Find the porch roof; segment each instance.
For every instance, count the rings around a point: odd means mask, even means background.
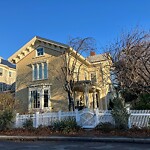
[[[83,92],[85,92],[85,89],[88,88],[89,89],[89,93],[93,93],[94,90],[98,91],[102,90],[93,83],[92,82],[91,80],[82,80],[80,81],[75,82],[74,91]]]

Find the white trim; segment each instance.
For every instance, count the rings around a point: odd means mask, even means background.
[[[34,64],[32,64],[32,81],[34,81],[34,68],[35,70]]]
[[[39,64],[38,63],[36,64],[37,68],[37,80],[39,80]]]
[[[50,100],[51,94],[50,90],[51,92],[50,87],[52,85],[40,85],[36,86],[37,85],[30,87],[29,88],[28,93],[29,91],[28,96],[28,110],[37,109],[43,109],[41,110],[50,109],[48,110],[52,109],[50,107]],[[40,103],[40,107],[38,108],[34,108],[33,103],[31,99],[31,91],[37,91],[38,92],[40,97],[39,96]],[[48,107],[44,107],[44,90],[48,90]]]
[[[32,81],[43,80],[49,79],[48,78],[48,62],[42,62],[42,63],[38,63],[32,64]],[[42,65],[42,71],[41,69],[42,73],[42,78],[39,78],[39,70],[40,72],[39,68],[40,64]],[[44,73],[45,75],[44,71],[45,73],[44,64],[46,64],[47,68],[46,66],[46,71],[47,75],[46,73],[47,78],[45,78]],[[37,67],[37,71],[36,74],[37,72],[36,80],[35,77],[35,66]]]
[[[44,63],[41,63],[42,67],[42,79],[44,79]]]

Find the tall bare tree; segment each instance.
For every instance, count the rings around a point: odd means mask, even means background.
[[[83,55],[85,57],[88,53],[88,56],[90,51],[94,51],[96,48],[95,40],[94,39],[90,37],[85,37],[87,38],[73,38],[68,42],[69,47],[67,51],[65,51],[64,63],[64,67],[62,67],[62,71],[65,78],[65,83],[64,88],[68,95],[69,104],[68,108],[70,112],[71,109],[74,110],[74,103],[73,94],[75,83],[75,73],[77,76],[76,82],[77,81],[80,79],[78,78],[81,70],[82,63],[80,63],[79,67],[76,68],[76,66],[78,62],[81,58],[82,57],[86,62],[86,58],[84,58],[80,55]]]
[[[119,40],[113,44],[112,43],[108,49],[107,48],[107,53],[106,57],[110,59],[112,63],[111,67],[112,83],[118,85],[116,86],[120,91],[120,89],[124,89],[134,93],[138,95],[141,93],[150,93],[150,32],[140,31],[139,29],[135,29],[135,30],[126,34],[123,34]]]

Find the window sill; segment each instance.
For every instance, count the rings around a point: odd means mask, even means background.
[[[48,80],[48,78],[44,79],[40,79],[32,80],[34,82],[35,81],[39,81]]]
[[[39,55],[41,56],[36,56],[31,59],[35,59],[45,57],[45,55]]]

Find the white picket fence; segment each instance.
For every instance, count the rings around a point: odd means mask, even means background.
[[[128,122],[129,129],[130,128],[134,126],[141,127],[141,128],[144,127],[148,127],[150,122],[150,110],[130,110],[129,112],[130,116]]]
[[[38,112],[34,113],[36,114],[19,115],[19,113],[16,114],[16,119],[15,126],[16,128],[20,128],[23,127],[23,123],[27,120],[31,118],[33,121],[33,127],[37,128],[38,127],[41,125],[44,126],[49,126],[53,124],[55,122],[59,120],[62,120],[69,117],[74,117],[75,119],[76,115],[76,111],[74,112],[63,112],[59,111],[58,113],[41,113],[41,114]]]
[[[150,110],[128,110],[129,116],[128,122],[128,126],[129,128],[136,127],[142,128],[144,127],[148,127],[150,122]],[[110,110],[102,111],[100,110],[98,114],[99,118],[99,123],[102,122],[102,123],[107,122],[111,122],[109,123],[115,124],[115,122],[111,114],[111,111]]]
[[[36,128],[41,125],[44,126],[48,126],[52,125],[55,121],[62,120],[65,118],[72,117],[76,119],[77,124],[84,128],[93,128],[100,123],[111,122],[109,123],[115,124],[114,120],[111,114],[111,111],[107,110],[106,111],[102,110],[97,110],[99,109],[93,110],[85,109],[81,111],[76,110],[73,112],[62,112],[60,111],[56,113],[42,113],[36,112],[35,114],[21,115],[20,116],[17,112],[16,118],[15,127],[18,128],[22,127],[24,122],[28,119],[31,118],[33,121],[33,126]],[[150,110],[131,110],[127,112],[131,115],[130,116],[128,122],[129,129],[130,128],[134,126],[141,127],[147,127],[149,126],[150,116]]]

